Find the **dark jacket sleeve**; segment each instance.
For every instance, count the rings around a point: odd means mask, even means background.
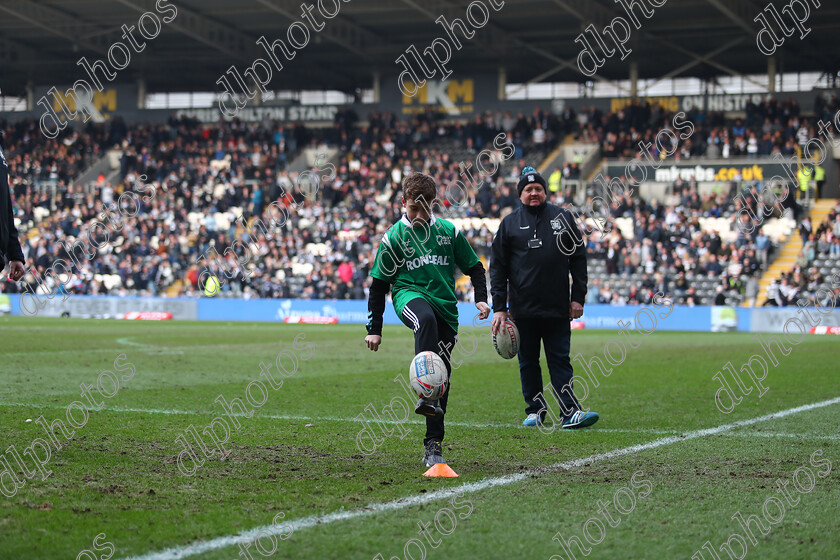
[[[586,247],[585,242],[577,245],[573,254],[569,255],[569,269],[572,279],[571,295],[570,300],[584,305],[588,288],[588,275],[587,268]],[[583,238],[574,217],[570,215],[570,226],[574,235],[578,240]]]
[[[0,218],[7,222],[8,239],[5,247],[1,248],[9,261],[24,261],[24,257],[18,237],[18,232],[15,225],[10,190],[8,182],[1,181],[6,184],[0,184],[0,195],[6,199],[4,206],[8,209],[7,215]]]
[[[480,262],[466,272],[466,273],[470,278],[474,291],[474,299],[476,303],[481,302],[487,302],[487,287],[484,265]]]
[[[383,319],[386,303],[386,296],[390,289],[390,284],[383,280],[377,278],[373,278],[369,291],[368,308],[368,322],[366,326],[368,334],[381,336],[382,333]]]
[[[491,291],[493,303],[493,312],[507,311],[508,305],[509,259],[507,244],[505,237],[505,220],[503,219],[500,223],[491,247],[490,272]]]

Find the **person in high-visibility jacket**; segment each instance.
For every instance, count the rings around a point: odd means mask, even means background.
[[[797,179],[799,184],[800,194],[800,199],[806,199],[807,191],[814,176],[813,167],[806,165],[802,165],[797,172]]]
[[[816,183],[816,198],[821,198],[822,187],[825,181],[825,170],[822,166],[817,164],[814,171],[814,179]]]
[[[549,180],[549,190],[551,193],[555,193],[559,192],[561,187],[562,173],[559,167],[557,167],[554,172],[550,175]]]

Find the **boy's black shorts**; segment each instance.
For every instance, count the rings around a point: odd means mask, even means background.
[[[445,413],[451,386],[451,375],[452,371],[450,357],[456,343],[456,333],[447,322],[438,316],[430,304],[422,298],[418,297],[409,301],[404,308],[400,318],[406,326],[413,330],[415,339],[415,355],[424,351],[430,351],[438,353],[443,360],[450,375],[450,390],[439,400],[439,404]],[[431,439],[443,440],[445,431],[443,417],[426,417],[427,429],[424,444]]]

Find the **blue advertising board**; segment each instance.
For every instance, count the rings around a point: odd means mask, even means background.
[[[365,324],[367,320],[367,302],[362,300],[255,299],[201,298],[148,298],[72,295],[64,303],[58,295],[39,316],[56,316],[61,311],[68,311],[71,317],[86,316],[118,316],[127,311],[173,311],[174,318],[222,321],[243,321],[284,322],[287,318],[304,317],[337,317],[339,324]],[[752,325],[762,325],[761,318],[766,314],[779,313],[779,310],[739,308],[723,306],[699,306],[695,307],[658,305],[638,306],[620,306],[587,304],[582,321],[587,329],[618,330],[620,320],[627,328],[662,331],[688,331],[705,332],[750,331]],[[487,321],[482,322],[477,319],[477,310],[472,303],[459,303],[458,307],[460,326],[489,325]],[[401,323],[389,302],[384,317],[384,324],[397,325]],[[21,315],[18,294],[9,294],[12,315]]]

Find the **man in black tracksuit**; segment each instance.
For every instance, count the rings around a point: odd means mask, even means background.
[[[8,278],[13,281],[17,281],[24,275],[24,256],[18,238],[18,233],[14,221],[8,174],[8,167],[2,143],[3,134],[0,130],[0,274],[5,268],[6,264],[10,264]]]
[[[572,384],[573,370],[570,360],[570,321],[582,316],[587,288],[586,250],[579,230],[569,210],[546,202],[546,181],[533,167],[525,167],[517,187],[522,205],[502,220],[492,244],[490,274],[494,316],[491,327],[495,333],[506,319],[513,318],[520,334],[519,363],[523,396],[526,402],[526,427],[542,424],[548,407],[544,397],[540,361],[540,339],[544,343],[551,384],[560,405],[562,427],[567,429],[586,427],[599,420],[596,412],[583,412],[574,394]],[[572,277],[571,296],[569,282],[570,272]]]

